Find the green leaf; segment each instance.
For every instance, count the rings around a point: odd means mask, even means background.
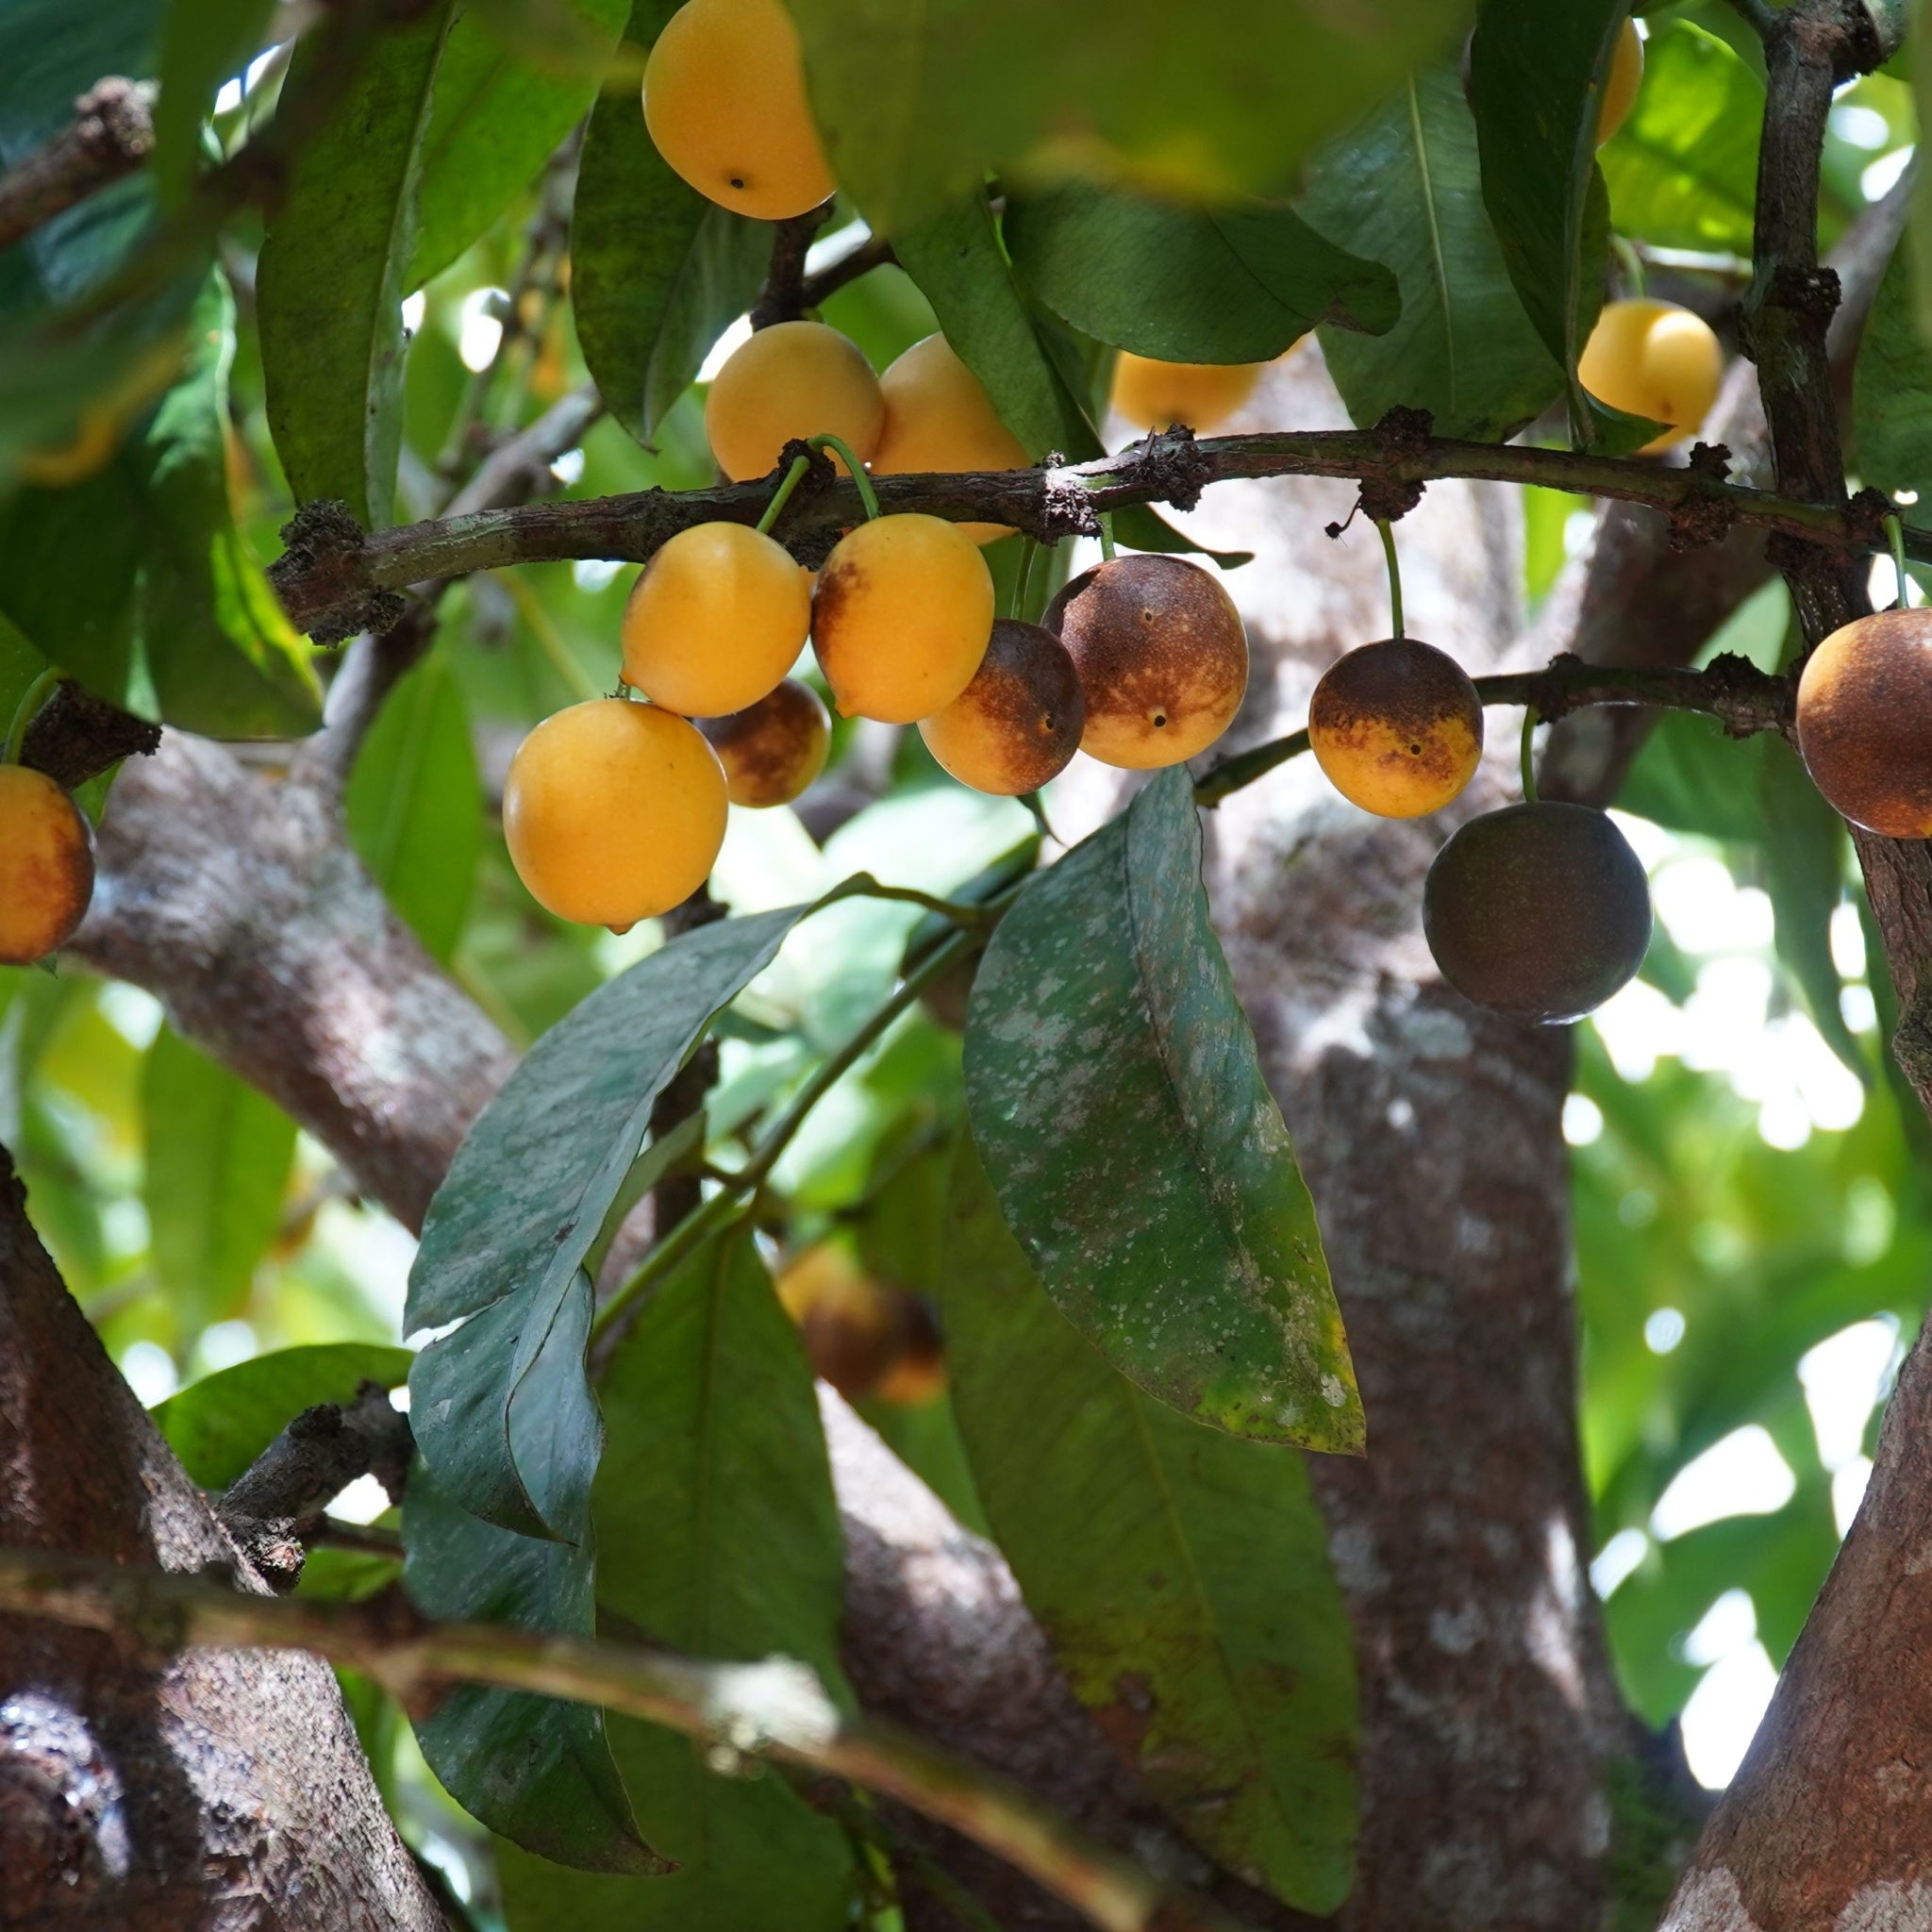
[[[1333,1912],[1350,1890],[1357,1807],[1354,1761],[1357,1717],[1352,1636],[1303,1458],[1284,1447],[1239,1441],[1179,1417],[1117,1375],[1051,1306],[1007,1225],[971,1141],[962,1135],[954,1176],[943,1293],[956,1404],[979,1493],[1021,1588],[1074,1688],[1174,1817],[1215,1859],[1311,1914]]]
[[[1201,833],[1188,772],[1177,766],[1160,774],[1122,814],[1028,885],[995,931],[974,986],[965,1047],[966,1090],[974,1134],[1007,1217],[1060,1311],[1129,1379],[1178,1411],[1237,1435],[1353,1453],[1363,1445],[1363,1418],[1311,1203],[1211,924],[1201,879]]]
[[[346,819],[352,841],[392,904],[433,957],[447,964],[462,930],[471,899],[482,834],[484,801],[464,697],[446,658],[439,651],[411,672],[387,700],[357,759],[346,791]]]
[[[418,233],[418,195],[438,68],[450,30],[454,0],[438,0],[413,21],[386,27],[369,46],[344,103],[301,149],[267,226],[258,262],[258,309],[268,421],[296,501],[339,498],[371,530],[391,521],[400,436],[405,336],[400,314]],[[287,86],[299,89],[311,63],[331,52],[324,36],[297,46]]]
[[[1541,0],[1480,0],[1470,53],[1470,96],[1481,156],[1481,192],[1524,310],[1566,376],[1574,440],[1600,441],[1614,428],[1614,417],[1589,397],[1575,377],[1576,363],[1601,305],[1607,240],[1605,196],[1594,155],[1604,79],[1629,9],[1629,0],[1572,0],[1554,10]]]
[[[1660,718],[1633,763],[1617,795],[1617,806],[1671,829],[1755,845],[1763,839],[1762,804],[1767,739],[1757,738],[1740,741],[1728,739],[1716,720],[1687,712],[1671,712]]]
[[[1562,374],[1524,313],[1480,198],[1475,131],[1455,71],[1436,67],[1410,76],[1388,102],[1323,155],[1300,210],[1315,229],[1391,266],[1400,285],[1401,317],[1388,333],[1374,339],[1334,329],[1321,331],[1324,358],[1355,422],[1367,427],[1396,404],[1429,409],[1438,434],[1484,440],[1503,439],[1538,415],[1563,389]]]
[[[1257,205],[1202,211],[1076,183],[1008,202],[1002,229],[1019,275],[1045,305],[1080,330],[1138,354],[1171,360],[1217,363],[1265,361],[1282,353],[1318,322],[1379,334],[1396,323],[1400,305],[1395,277],[1381,264],[1362,259],[1323,238],[1288,207]]]
[[[275,1236],[295,1147],[296,1126],[274,1103],[164,1026],[144,1056],[142,1087],[145,1141],[143,1198],[150,1224],[150,1249],[155,1271],[189,1332],[233,1313],[247,1294],[255,1271]]]
[[[220,277],[213,277],[196,306],[190,358],[177,382],[100,473],[64,489],[22,489],[0,511],[0,607],[47,658],[114,703],[192,731],[231,739],[287,737],[312,729],[320,715],[319,689],[306,643],[294,633],[230,513],[225,455],[228,370],[234,348],[232,306]]]
[[[938,0],[914,8],[893,0],[793,0],[816,116],[835,175],[875,229],[898,236],[981,181],[990,163],[1007,172],[1096,164],[1174,199],[1215,203],[1285,183],[1321,142],[1380,98],[1409,66],[1450,50],[1461,34],[1469,8],[1438,0],[1384,0],[1370,25],[1318,0],[1234,0],[1211,9],[1174,7],[1169,0],[1117,0],[1099,29],[1091,13],[1049,0]]]
[[[201,1378],[157,1406],[150,1415],[197,1487],[219,1491],[235,1482],[298,1413],[323,1404],[350,1405],[365,1379],[394,1389],[406,1381],[411,1357],[406,1349],[361,1343],[340,1343],[292,1347],[268,1353]]]
[[[1657,245],[1749,255],[1752,250],[1757,155],[1764,105],[1763,83],[1724,41],[1686,20],[1676,20],[1654,28],[1646,43],[1643,84],[1625,125],[1600,154],[1616,229]]]
[[[720,335],[755,299],[770,257],[772,228],[712,205],[673,172],[650,140],[634,94],[628,90],[601,95],[590,117],[578,174],[572,222],[572,303],[585,364],[616,420],[638,441],[648,443]],[[641,58],[676,7],[676,0],[635,0],[625,38]]]
[[[1886,492],[1918,491],[1923,502],[1932,491],[1932,339],[1921,332],[1916,306],[1918,241],[1910,232],[1896,247],[1885,273],[1861,340],[1854,373],[1854,426],[1857,464],[1868,484]]]
[[[453,263],[541,174],[547,159],[592,106],[598,92],[595,71],[541,70],[518,55],[472,13],[456,19],[437,73],[428,125],[423,138],[415,242],[405,284],[414,291]],[[571,0],[569,9],[585,42],[608,57],[625,17],[628,0]],[[632,88],[608,97],[624,103],[641,126],[641,115]]]
[[[164,203],[177,204],[195,176],[200,158],[203,124],[211,111],[216,92],[225,81],[241,74],[261,46],[275,0],[170,0],[159,57],[159,96],[154,111],[154,150],[149,163]]]
[[[464,1326],[423,1350],[410,1375],[418,1445],[453,1496],[485,1520],[535,1534],[567,1533],[545,1507],[514,1447],[519,1418],[532,1433],[545,1430],[544,1392],[528,1379],[562,1313],[590,1293],[580,1267],[645,1140],[653,1103],[714,1018],[771,960],[808,908],[791,908],[748,918],[722,920],[681,935],[594,992],[541,1039],[470,1130],[429,1209],[410,1279],[405,1328],[435,1326],[467,1317]],[[594,1431],[578,1435],[566,1453],[595,1466]],[[559,1364],[555,1381],[575,1406],[581,1361],[573,1385]]]
[[[666,1280],[613,1356],[600,1388],[610,1439],[592,1498],[600,1549],[599,1603],[627,1624],[695,1656],[749,1662],[778,1653],[808,1664],[847,1704],[837,1657],[842,1601],[842,1540],[808,1364],[748,1237],[709,1243]],[[703,1745],[630,1719],[609,1719],[611,1744],[643,1831],[679,1868],[671,1876],[635,1885],[581,1877],[512,1857],[501,1864],[512,1928],[566,1924],[592,1932],[716,1926],[735,1932],[837,1932],[849,1923],[855,1874],[845,1835],[770,1771],[751,1780],[723,1778],[705,1768]]]

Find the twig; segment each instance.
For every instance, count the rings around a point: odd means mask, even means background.
[[[1764,0],[1727,0],[1732,7],[1762,40],[1768,38],[1774,26],[1776,10]]]
[[[131,757],[153,755],[160,741],[160,727],[135,717],[70,679],[64,679],[27,724],[21,749],[22,762],[49,774],[70,791]]]
[[[837,1776],[890,1796],[965,1835],[1004,1858],[1108,1932],[1233,1932],[1218,1908],[1127,1862],[969,1761],[876,1721],[842,1716],[808,1668],[779,1657],[754,1664],[708,1662],[652,1648],[527,1632],[498,1625],[428,1623],[394,1592],[357,1605],[248,1596],[201,1580],[59,1552],[0,1549],[0,1609],[102,1632],[150,1657],[193,1647],[304,1649],[361,1671],[408,1707],[418,1707],[450,1682],[483,1683],[599,1706],[700,1739],[729,1754],[762,1757]]]
[[[0,249],[8,246],[145,162],[153,144],[152,109],[158,93],[154,85],[114,76],[103,79],[75,102],[75,120],[53,141],[0,175]]]
[[[821,306],[830,295],[876,268],[897,262],[891,241],[879,236],[870,236],[817,271],[806,275],[798,296],[801,311],[808,311]]]
[[[807,258],[814,238],[830,215],[832,203],[828,200],[803,214],[775,223],[771,260],[760,291],[749,314],[753,330],[799,318],[808,305],[804,298]]]

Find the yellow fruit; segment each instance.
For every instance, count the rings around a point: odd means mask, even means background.
[[[869,461],[877,447],[886,413],[879,381],[857,345],[839,331],[817,322],[780,323],[754,333],[723,365],[707,396],[705,419],[710,448],[721,468],[732,480],[750,480],[772,473],[787,441],[829,432],[848,443],[860,462]]]
[[[702,195],[742,215],[774,222],[799,215],[825,201],[836,190],[808,104],[798,32],[782,0],[690,0],[668,21],[651,50],[643,78],[643,114],[651,138],[669,165]]]
[[[1219,426],[1245,403],[1257,385],[1264,363],[1202,364],[1161,361],[1121,351],[1115,364],[1110,407],[1138,429],[1163,429],[1181,423],[1202,433]]]
[[[851,1401],[876,1398],[908,1406],[932,1400],[944,1386],[942,1344],[936,1318],[925,1303],[896,1285],[872,1277],[844,1245],[824,1241],[804,1251],[781,1272],[776,1284],[779,1300],[798,1325],[813,1373]]]
[[[796,661],[811,623],[809,588],[790,554],[773,539],[742,525],[714,521],[681,531],[655,552],[630,591],[622,624],[624,679],[657,704],[686,716],[714,716],[741,710],[771,693]]]
[[[908,347],[879,377],[886,407],[883,430],[870,465],[874,474],[941,474],[1007,470],[1025,467],[1030,460],[1024,445],[1004,425],[980,381],[938,333]],[[1007,525],[975,522],[958,526],[980,544],[1010,533]]]
[[[1800,749],[1814,782],[1829,803],[1847,819],[1870,830],[1900,840],[1932,837],[1932,768],[1924,755],[1932,722],[1932,608],[1884,611],[1843,625],[1822,641],[1804,665],[1796,701]]]
[[[984,658],[963,693],[919,724],[921,735],[936,759],[954,778],[982,792],[1014,797],[1036,790],[1062,771],[1079,746],[1085,720],[1085,703],[1079,678],[1067,649],[1054,634],[1039,625],[1004,618],[995,622]]]
[[[1666,432],[1645,445],[1641,454],[1654,454],[1667,448],[1700,426],[1716,397],[1723,376],[1723,351],[1712,330],[1698,315],[1674,305],[1645,297],[1607,303],[1578,361],[1578,375],[1587,391],[1611,408],[1671,425]]]
[[[1626,19],[1623,24],[1601,96],[1596,142],[1600,146],[1608,142],[1622,126],[1633,106],[1642,79],[1644,64],[1643,42],[1633,21]]]
[[[23,765],[0,764],[0,965],[25,965],[58,950],[79,927],[91,901],[94,879],[91,836],[86,819],[55,779]]]
[[[561,918],[622,930],[682,903],[708,877],[722,844],[726,822],[725,780],[716,755],[693,724],[661,708],[613,698],[581,703],[552,715],[528,734],[510,763],[502,805],[506,838],[518,874],[538,902]]]
[[[821,571],[813,607],[812,637],[819,662],[841,714],[900,724],[915,723],[941,709],[965,691],[986,654],[994,616],[994,591],[980,550],[953,524],[924,514],[881,516],[852,530],[834,548]]]
[[[1482,707],[1473,682],[1451,657],[1420,641],[1406,638],[1381,641],[1350,651],[1329,668],[1316,687],[1309,710],[1310,745],[1324,774],[1341,794],[1365,810],[1391,818],[1416,817],[1441,808],[1464,790],[1479,764],[1484,734]]]
[[[788,677],[758,703],[729,715],[700,720],[698,725],[723,762],[730,802],[749,808],[765,808],[789,804],[804,793],[824,769],[829,742],[830,720],[824,705],[811,688]]]

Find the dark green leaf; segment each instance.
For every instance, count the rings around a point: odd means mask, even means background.
[[[260,47],[275,0],[170,0],[159,58],[159,97],[154,111],[155,145],[150,164],[164,201],[177,202],[194,177],[200,154],[203,123],[211,111],[215,95],[222,83],[242,74]]]
[[[1111,512],[1115,540],[1125,548],[1165,554],[1190,554],[1207,557],[1224,569],[1238,568],[1253,560],[1253,552],[1215,550],[1191,540],[1147,505],[1124,505]]]
[[[585,362],[616,420],[637,440],[647,443],[720,335],[754,300],[770,258],[772,228],[718,208],[687,185],[657,153],[631,91],[602,94],[591,115],[579,168],[572,223],[573,308]],[[636,0],[625,35],[641,56],[676,8],[676,0]]]
[[[1303,1459],[1291,1449],[1233,1439],[1183,1419],[1117,1375],[1055,1310],[1007,1227],[971,1142],[962,1137],[955,1175],[943,1295],[956,1405],[979,1492],[1020,1586],[1079,1699],[1101,1715],[1172,1815],[1219,1861],[1310,1913],[1332,1912],[1350,1890],[1357,1809],[1353,1759],[1357,1711],[1351,1632]]]
[[[1363,260],[1320,236],[1288,207],[1256,205],[1204,211],[1084,185],[1072,185],[1008,202],[1002,228],[1016,269],[1028,287],[1055,312],[1093,337],[1141,355],[1177,361],[1232,363],[1268,360],[1283,352],[1318,322],[1381,334],[1396,321],[1400,305],[1395,277],[1379,263]]]
[[[394,1389],[405,1383],[411,1358],[408,1350],[359,1342],[291,1347],[266,1354],[199,1379],[152,1409],[153,1420],[198,1488],[217,1491],[232,1485],[297,1413],[322,1404],[349,1405],[365,1379]]]
[[[1916,301],[1916,236],[1908,235],[1896,248],[1884,275],[1861,340],[1854,374],[1854,416],[1857,463],[1867,484],[1888,492],[1919,491],[1922,501],[1932,500],[1932,347],[1919,327]]]
[[[1391,266],[1401,287],[1401,316],[1391,330],[1374,340],[1330,328],[1321,332],[1324,358],[1355,422],[1367,427],[1396,404],[1429,409],[1439,434],[1494,441],[1537,416],[1562,390],[1562,375],[1524,311],[1481,202],[1474,127],[1454,70],[1431,68],[1407,78],[1393,97],[1324,154],[1300,209],[1316,229]]]
[[[1765,739],[1729,740],[1715,720],[1686,712],[1672,712],[1659,719],[1618,791],[1618,806],[1670,828],[1725,841],[1757,844],[1763,837],[1761,769],[1767,755]]]
[[[1006,1213],[1058,1307],[1121,1372],[1168,1406],[1234,1434],[1347,1452],[1362,1448],[1363,1418],[1313,1210],[1208,917],[1200,872],[1201,834],[1188,772],[1177,766],[1160,774],[1122,814],[1027,886],[995,931],[975,983],[966,1041],[966,1086],[974,1130]]]
[[[145,1133],[144,1201],[150,1224],[150,1250],[157,1274],[187,1331],[232,1314],[247,1293],[254,1272],[276,1234],[295,1144],[296,1126],[273,1102],[164,1026],[145,1055],[142,1093]]]
[[[415,20],[384,28],[365,56],[346,101],[299,154],[267,227],[258,267],[258,323],[269,423],[288,480],[299,503],[331,497],[344,502],[366,529],[386,526],[391,519],[401,425],[401,388],[405,348],[401,307],[416,245],[418,195],[438,67],[449,34],[455,0],[438,0]],[[299,89],[310,60],[328,55],[322,37],[297,46],[288,85]]]
[[[447,963],[461,933],[471,898],[482,833],[484,803],[464,697],[445,658],[439,652],[410,673],[386,702],[358,757],[346,791],[346,817],[352,841],[393,905],[434,958]]]

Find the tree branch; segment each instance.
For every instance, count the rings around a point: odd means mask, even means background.
[[[799,215],[774,224],[773,251],[768,272],[749,316],[754,331],[801,317],[808,304],[806,299],[806,262],[813,240],[832,213],[829,200]]]
[[[480,1683],[602,1706],[683,1733],[733,1754],[772,1758],[858,1783],[912,1807],[994,1851],[1110,1932],[1231,1932],[1220,1910],[1129,1864],[1042,1809],[1016,1788],[891,1725],[842,1716],[808,1668],[779,1657],[755,1664],[707,1662],[655,1648],[525,1632],[492,1624],[426,1623],[396,1593],[357,1605],[255,1597],[158,1571],[55,1552],[0,1549],[0,1609],[100,1632],[148,1659],[195,1648],[308,1651],[368,1674],[407,1707],[417,1708],[452,1682]]]
[[[143,165],[153,142],[152,110],[157,92],[155,86],[113,75],[102,80],[75,102],[75,120],[48,144],[0,175],[0,249],[4,249],[112,182]]]

